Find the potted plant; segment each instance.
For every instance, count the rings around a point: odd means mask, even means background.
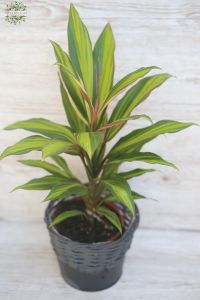
[[[119,172],[120,165],[124,162],[140,161],[151,164],[158,164],[176,167],[155,153],[141,151],[143,146],[161,134],[177,132],[193,124],[168,120],[164,120],[153,123],[148,115],[131,115],[134,108],[147,98],[151,92],[165,82],[171,75],[163,73],[145,77],[151,70],[160,69],[154,66],[140,68],[124,77],[117,83],[113,85],[115,43],[110,24],[106,25],[99,37],[93,49],[87,29],[80,18],[75,8],[71,5],[69,14],[68,29],[68,41],[69,55],[56,43],[51,41],[55,52],[63,104],[69,125],[63,125],[41,118],[36,118],[17,122],[5,128],[6,130],[23,129],[36,133],[21,140],[3,151],[1,159],[7,156],[24,154],[34,150],[41,152],[41,160],[19,160],[24,165],[45,169],[50,174],[41,178],[37,178],[15,188],[29,190],[50,190],[44,201],[48,201],[45,218],[53,247],[56,253],[63,277],[71,285],[82,290],[101,290],[114,284],[120,277],[122,270],[124,256],[131,243],[133,234],[139,224],[139,212],[134,200],[144,197],[131,189],[128,180],[133,177],[152,171],[152,169],[134,169],[127,172]],[[150,123],[147,127],[133,130],[121,138],[108,150],[107,146],[129,120],[134,120],[145,117]],[[72,173],[64,157],[65,154],[79,156],[88,178],[88,182],[84,183]],[[122,95],[109,117],[107,113],[110,104],[118,95]]]

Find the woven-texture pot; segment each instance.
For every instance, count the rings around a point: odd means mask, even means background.
[[[59,233],[54,226],[49,228],[52,218],[55,214],[61,200],[56,201],[51,201],[47,207],[45,213],[45,220],[50,237],[51,242],[59,263],[62,275],[65,281],[76,289],[88,291],[98,291],[112,286],[120,277],[122,273],[123,264],[125,253],[130,247],[134,232],[137,228],[139,223],[139,210],[135,204],[135,214],[134,219],[131,220],[130,214],[126,208],[120,204],[116,203],[115,204],[124,216],[125,231],[121,237],[114,241],[110,241],[95,243],[85,243],[74,241]],[[61,201],[74,201],[67,199]]]

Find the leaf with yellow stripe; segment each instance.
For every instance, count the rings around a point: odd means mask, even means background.
[[[51,156],[51,159],[55,161],[59,167],[60,166],[68,175],[68,177],[73,177],[73,174],[72,174],[66,161],[64,158],[58,155],[55,155]]]
[[[122,178],[121,178],[118,176],[114,176],[109,179],[103,179],[102,182],[107,189],[118,199],[128,208],[132,215],[134,215],[134,206],[132,202],[132,198],[131,191],[129,184]]]
[[[129,152],[127,153],[122,153],[116,158],[110,160],[110,163],[122,163],[126,161],[130,162],[135,161],[140,161],[151,164],[158,164],[172,167],[177,169],[177,167],[172,163],[171,163],[164,159],[160,156],[154,153],[150,152]]]
[[[100,132],[82,132],[77,134],[77,141],[78,145],[84,149],[88,155],[90,159],[91,159],[95,151],[98,147],[100,144],[102,139],[101,134]]]
[[[60,81],[60,82],[62,86],[62,90],[64,91],[67,97],[70,107],[74,108],[73,109],[74,116],[71,116],[76,120],[80,119],[86,126],[88,125],[88,121],[86,116],[85,115],[81,110],[81,107],[77,104],[76,103],[72,97],[70,93],[65,80],[64,79],[63,72],[58,71],[60,72],[58,73]],[[82,130],[86,127],[81,127],[80,130]]]
[[[54,41],[50,40],[51,43],[53,47],[57,62],[63,65],[68,68],[69,71],[75,76],[77,75],[76,71],[73,66],[68,55],[62,48],[59,44]]]
[[[77,216],[84,215],[83,211],[77,210],[67,210],[69,211],[65,211],[56,216],[51,223],[50,226],[51,227],[60,223],[70,218]]]
[[[118,199],[120,198],[116,198],[116,196],[112,194],[109,194],[104,198],[104,202],[119,202],[123,204],[123,202]],[[131,191],[132,199],[133,203],[135,201],[133,200],[143,199],[147,198],[146,197],[134,191]]]
[[[21,140],[15,144],[5,149],[2,153],[0,157],[0,160],[8,156],[13,155],[18,155],[25,154],[34,150],[41,150],[43,146],[49,142],[49,139],[46,138],[38,135],[34,135],[23,139]]]
[[[120,220],[118,216],[115,212],[108,208],[102,205],[98,207],[96,211],[97,211],[97,213],[103,216],[107,219],[108,219],[109,222],[120,231],[121,234],[122,232],[122,226]]]
[[[41,168],[52,174],[61,176],[69,178],[70,177],[66,171],[62,169],[61,169],[55,165],[45,161],[37,160],[19,160],[19,162],[25,165],[33,167]]]
[[[97,130],[99,131],[103,131],[113,127],[120,126],[126,123],[128,122],[126,121],[132,120],[136,120],[142,118],[144,118],[150,122],[153,123],[152,119],[148,116],[145,114],[141,114],[143,115],[135,115],[128,117],[119,119],[111,123],[108,123],[106,124],[102,127]]]
[[[90,112],[88,104],[91,105],[91,100],[87,94],[84,87],[83,82],[74,75],[68,68],[61,64],[58,64],[59,70],[63,80],[63,82],[69,93],[76,107],[84,118],[90,120],[90,116],[89,114]]]
[[[88,32],[86,27],[80,18],[78,13],[72,3],[70,7],[68,26],[68,46],[69,50],[70,58],[79,75],[82,79],[86,90],[91,100],[93,96],[93,63],[92,46]]]
[[[141,80],[137,83],[120,99],[112,113],[109,122],[110,123],[114,122],[114,121],[122,118],[129,117],[133,109],[136,107],[148,97],[152,91],[158,87],[171,77],[171,75],[167,74],[163,73],[165,74],[159,74],[152,76],[147,77]],[[123,125],[122,126],[110,128],[108,135],[108,139],[110,139],[121,129]]]
[[[62,100],[66,115],[69,123],[74,130],[81,130],[81,128],[84,128],[84,124],[81,120],[80,118],[76,118],[76,112],[74,108],[71,104],[70,100],[66,91],[60,79],[60,85]],[[57,61],[57,63],[62,65],[66,67],[72,75],[76,77],[78,75],[72,64],[68,55],[61,47],[60,45],[53,41],[50,41],[54,49],[55,54]],[[80,101],[82,98],[76,86],[74,85],[72,76],[65,72],[67,74],[62,74],[63,77],[66,85],[72,95],[73,99],[76,101]]]
[[[118,173],[118,176],[122,177],[123,179],[128,180],[134,177],[137,177],[145,174],[150,172],[154,172],[156,170],[152,169],[142,169],[139,168],[125,172]]]
[[[53,139],[44,145],[44,146],[42,150],[42,158],[44,159],[50,156],[56,155],[66,151],[67,149],[67,148],[71,146],[71,143],[68,142],[63,140]]]
[[[143,77],[151,71],[151,70],[156,69],[160,69],[160,68],[155,66],[151,66],[149,67],[143,67],[137,70],[130,73],[124,77],[118,82],[117,82],[111,90],[107,98],[106,104],[107,102],[107,104],[111,102],[116,96],[124,91],[127,87],[131,85],[139,79]]]
[[[102,107],[112,87],[113,82],[114,64],[114,57],[115,43],[112,31],[110,24],[107,24],[103,30],[96,43],[94,49],[93,53],[94,63],[94,100],[98,100],[99,106]]]
[[[56,200],[60,198],[68,197],[72,195],[78,196],[82,196],[88,194],[88,190],[86,186],[80,183],[79,181],[75,180],[69,180],[65,182],[57,185],[58,186],[53,187],[49,194],[47,196],[44,200],[45,201]]]
[[[102,178],[109,178],[111,175],[116,174],[121,163],[121,161],[109,161],[104,165],[102,174]]]
[[[29,190],[49,190],[63,181],[63,178],[52,175],[48,175],[40,178],[37,178],[33,179],[22,185],[18,186],[13,189],[13,191],[20,189]]]
[[[62,101],[65,111],[67,119],[70,125],[73,130],[73,131],[77,131],[86,130],[86,127],[84,122],[78,117],[77,116],[76,109],[71,105],[71,101],[69,100],[68,93],[67,93],[65,88],[63,86],[63,82],[62,84],[61,80],[59,76],[60,84],[60,89],[62,100]]]
[[[29,131],[37,133],[39,133],[48,137],[61,138],[73,142],[74,138],[73,134],[70,128],[67,127],[46,119],[42,118],[33,118],[28,120],[20,121],[16,122],[10,125],[3,129],[8,130],[23,129]]]
[[[169,133],[174,133],[180,131],[193,125],[195,124],[193,123],[187,123],[170,120],[163,120],[157,122],[150,126],[143,128],[134,130],[127,135],[121,138],[115,145],[112,149],[109,155],[109,157],[121,155],[121,153],[135,151],[139,144],[140,148],[146,143],[150,141],[158,136],[162,134]]]

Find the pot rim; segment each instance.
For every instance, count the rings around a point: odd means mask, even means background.
[[[99,246],[109,245],[114,243],[116,244],[120,243],[125,239],[129,232],[132,226],[135,226],[137,230],[137,228],[139,221],[139,210],[136,204],[134,202],[135,210],[135,214],[127,228],[121,236],[121,237],[116,240],[110,240],[102,242],[94,242],[90,243],[75,241],[61,234],[54,226],[50,227],[49,226],[51,222],[51,214],[52,210],[56,207],[56,205],[62,201],[63,201],[63,198],[52,202],[52,201],[48,204],[45,210],[45,215],[44,220],[47,226],[48,231],[49,231],[56,235],[61,239],[64,241],[69,242],[80,245],[86,246],[90,245],[95,246]],[[76,198],[70,197],[68,198],[66,198],[67,201],[75,199]]]

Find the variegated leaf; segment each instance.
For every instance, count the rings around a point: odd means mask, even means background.
[[[94,49],[93,53],[94,63],[94,100],[98,101],[100,108],[104,103],[111,89],[113,83],[114,61],[114,57],[115,43],[112,31],[110,24],[107,24],[103,30],[96,43]]]
[[[7,130],[22,129],[37,133],[39,133],[48,137],[59,138],[65,139],[71,142],[73,142],[74,138],[72,131],[67,127],[43,118],[34,118],[29,120],[19,121],[14,123],[10,125],[3,129]]]
[[[56,155],[61,153],[66,152],[64,151],[68,149],[67,148],[71,146],[71,143],[68,143],[67,141],[55,139],[56,140],[52,139],[54,140],[51,140],[47,143],[46,143],[42,149],[42,158],[44,159],[50,156]]]
[[[126,118],[122,118],[111,123],[108,123],[102,127],[97,130],[99,131],[103,131],[108,129],[108,131],[106,135],[107,138],[105,139],[109,140],[109,129],[113,127],[120,126],[126,123],[127,121],[132,120],[136,120],[142,118],[144,118],[150,122],[153,123],[152,119],[148,116],[144,114],[140,115],[134,115]]]
[[[193,125],[195,124],[191,123],[187,123],[169,120],[163,120],[157,122],[150,126],[141,129],[137,129],[131,132],[127,135],[121,138],[115,145],[112,149],[110,153],[110,157],[115,156],[121,155],[121,153],[136,151],[135,149],[136,149],[139,145],[141,149],[141,146],[150,141],[156,137],[161,134],[170,133],[174,133],[184,129]]]
[[[120,232],[121,234],[122,232],[122,226],[120,220],[118,216],[115,212],[108,208],[102,205],[98,207],[96,211],[101,215],[102,215],[107,219],[108,219],[110,223],[114,225]]]
[[[107,189],[114,195],[116,196],[116,199],[118,199],[123,202],[124,205],[128,208],[132,215],[133,213],[134,215],[134,206],[132,202],[132,198],[130,186],[128,184],[124,179],[119,177],[120,176],[116,176],[114,177],[109,178],[111,179],[106,179],[102,180],[102,182]]]
[[[51,227],[60,223],[68,219],[69,218],[76,217],[74,216],[79,216],[84,214],[83,211],[77,210],[68,210],[70,211],[65,211],[61,213],[57,216],[54,219],[51,223],[50,226]]]
[[[130,89],[125,95],[117,104],[111,115],[109,122],[110,123],[111,123],[121,118],[129,117],[133,109],[136,107],[149,96],[151,92],[162,84],[168,79],[172,76],[168,74],[159,74],[153,76],[147,77],[141,80]],[[118,127],[117,127],[110,129],[109,134],[109,139],[110,139],[120,130],[122,126]]]
[[[12,155],[18,155],[25,154],[34,150],[41,150],[43,146],[49,142],[49,139],[46,138],[38,135],[34,135],[23,139],[18,142],[15,144],[5,149],[0,156],[0,160],[7,156]]]
[[[79,196],[87,195],[88,191],[87,187],[76,180],[69,180],[65,182],[67,183],[60,184],[52,188],[52,189],[50,192],[44,200],[45,201],[56,200],[60,198],[68,197],[72,195]]]
[[[124,178],[122,179],[128,180],[134,177],[137,177],[147,173],[155,171],[154,169],[142,169],[139,168],[125,172],[122,172],[118,173],[118,176]]]
[[[129,152],[127,153],[122,153],[116,158],[110,160],[110,163],[122,163],[125,161],[130,161],[128,162],[137,161],[141,161],[147,163],[153,164],[157,164],[169,166],[177,169],[177,167],[172,163],[171,163],[164,159],[160,156],[154,153],[148,152]]]
[[[78,13],[72,3],[70,9],[68,25],[68,46],[69,50],[70,58],[79,75],[82,79],[84,83],[85,88],[91,100],[93,96],[93,63],[92,46],[88,32],[86,27],[80,18]]]
[[[160,68],[155,66],[151,66],[149,67],[143,67],[137,70],[132,72],[127,75],[114,85],[114,87],[112,88],[110,93],[107,99],[107,102],[109,102],[120,93],[124,91],[127,87],[150,72],[151,70],[156,69],[160,69]]]
[[[52,175],[48,175],[40,178],[33,179],[22,185],[18,186],[17,187],[12,190],[14,191],[19,189],[30,190],[49,190],[63,181],[63,178]]]
[[[51,159],[54,160],[57,164],[59,166],[66,172],[67,175],[68,173],[68,177],[73,177],[73,174],[72,174],[66,161],[64,158],[58,155],[55,155],[51,156]]]
[[[52,174],[61,176],[69,178],[69,176],[67,172],[65,170],[61,169],[55,165],[45,161],[37,160],[19,160],[19,162],[25,165],[34,167],[41,168]]]
[[[78,145],[82,147],[85,150],[89,157],[91,159],[96,149],[97,149],[101,142],[101,136],[100,132],[82,132],[77,134],[77,141]]]
[[[75,108],[71,104],[70,100],[66,91],[63,85],[60,81],[60,85],[62,100],[66,115],[69,123],[73,129],[73,130],[78,131],[85,127],[84,123],[82,122],[80,118],[76,118],[76,112]],[[53,41],[51,41],[52,46],[53,46],[56,58],[57,59],[57,63],[62,65],[66,67],[72,75],[76,77],[78,75],[72,64],[68,55],[58,44]],[[61,69],[62,76],[66,86],[69,91],[72,95],[72,97],[76,102],[76,100],[80,102],[82,98],[77,88],[74,84],[72,76],[65,72],[67,74],[63,74]]]

